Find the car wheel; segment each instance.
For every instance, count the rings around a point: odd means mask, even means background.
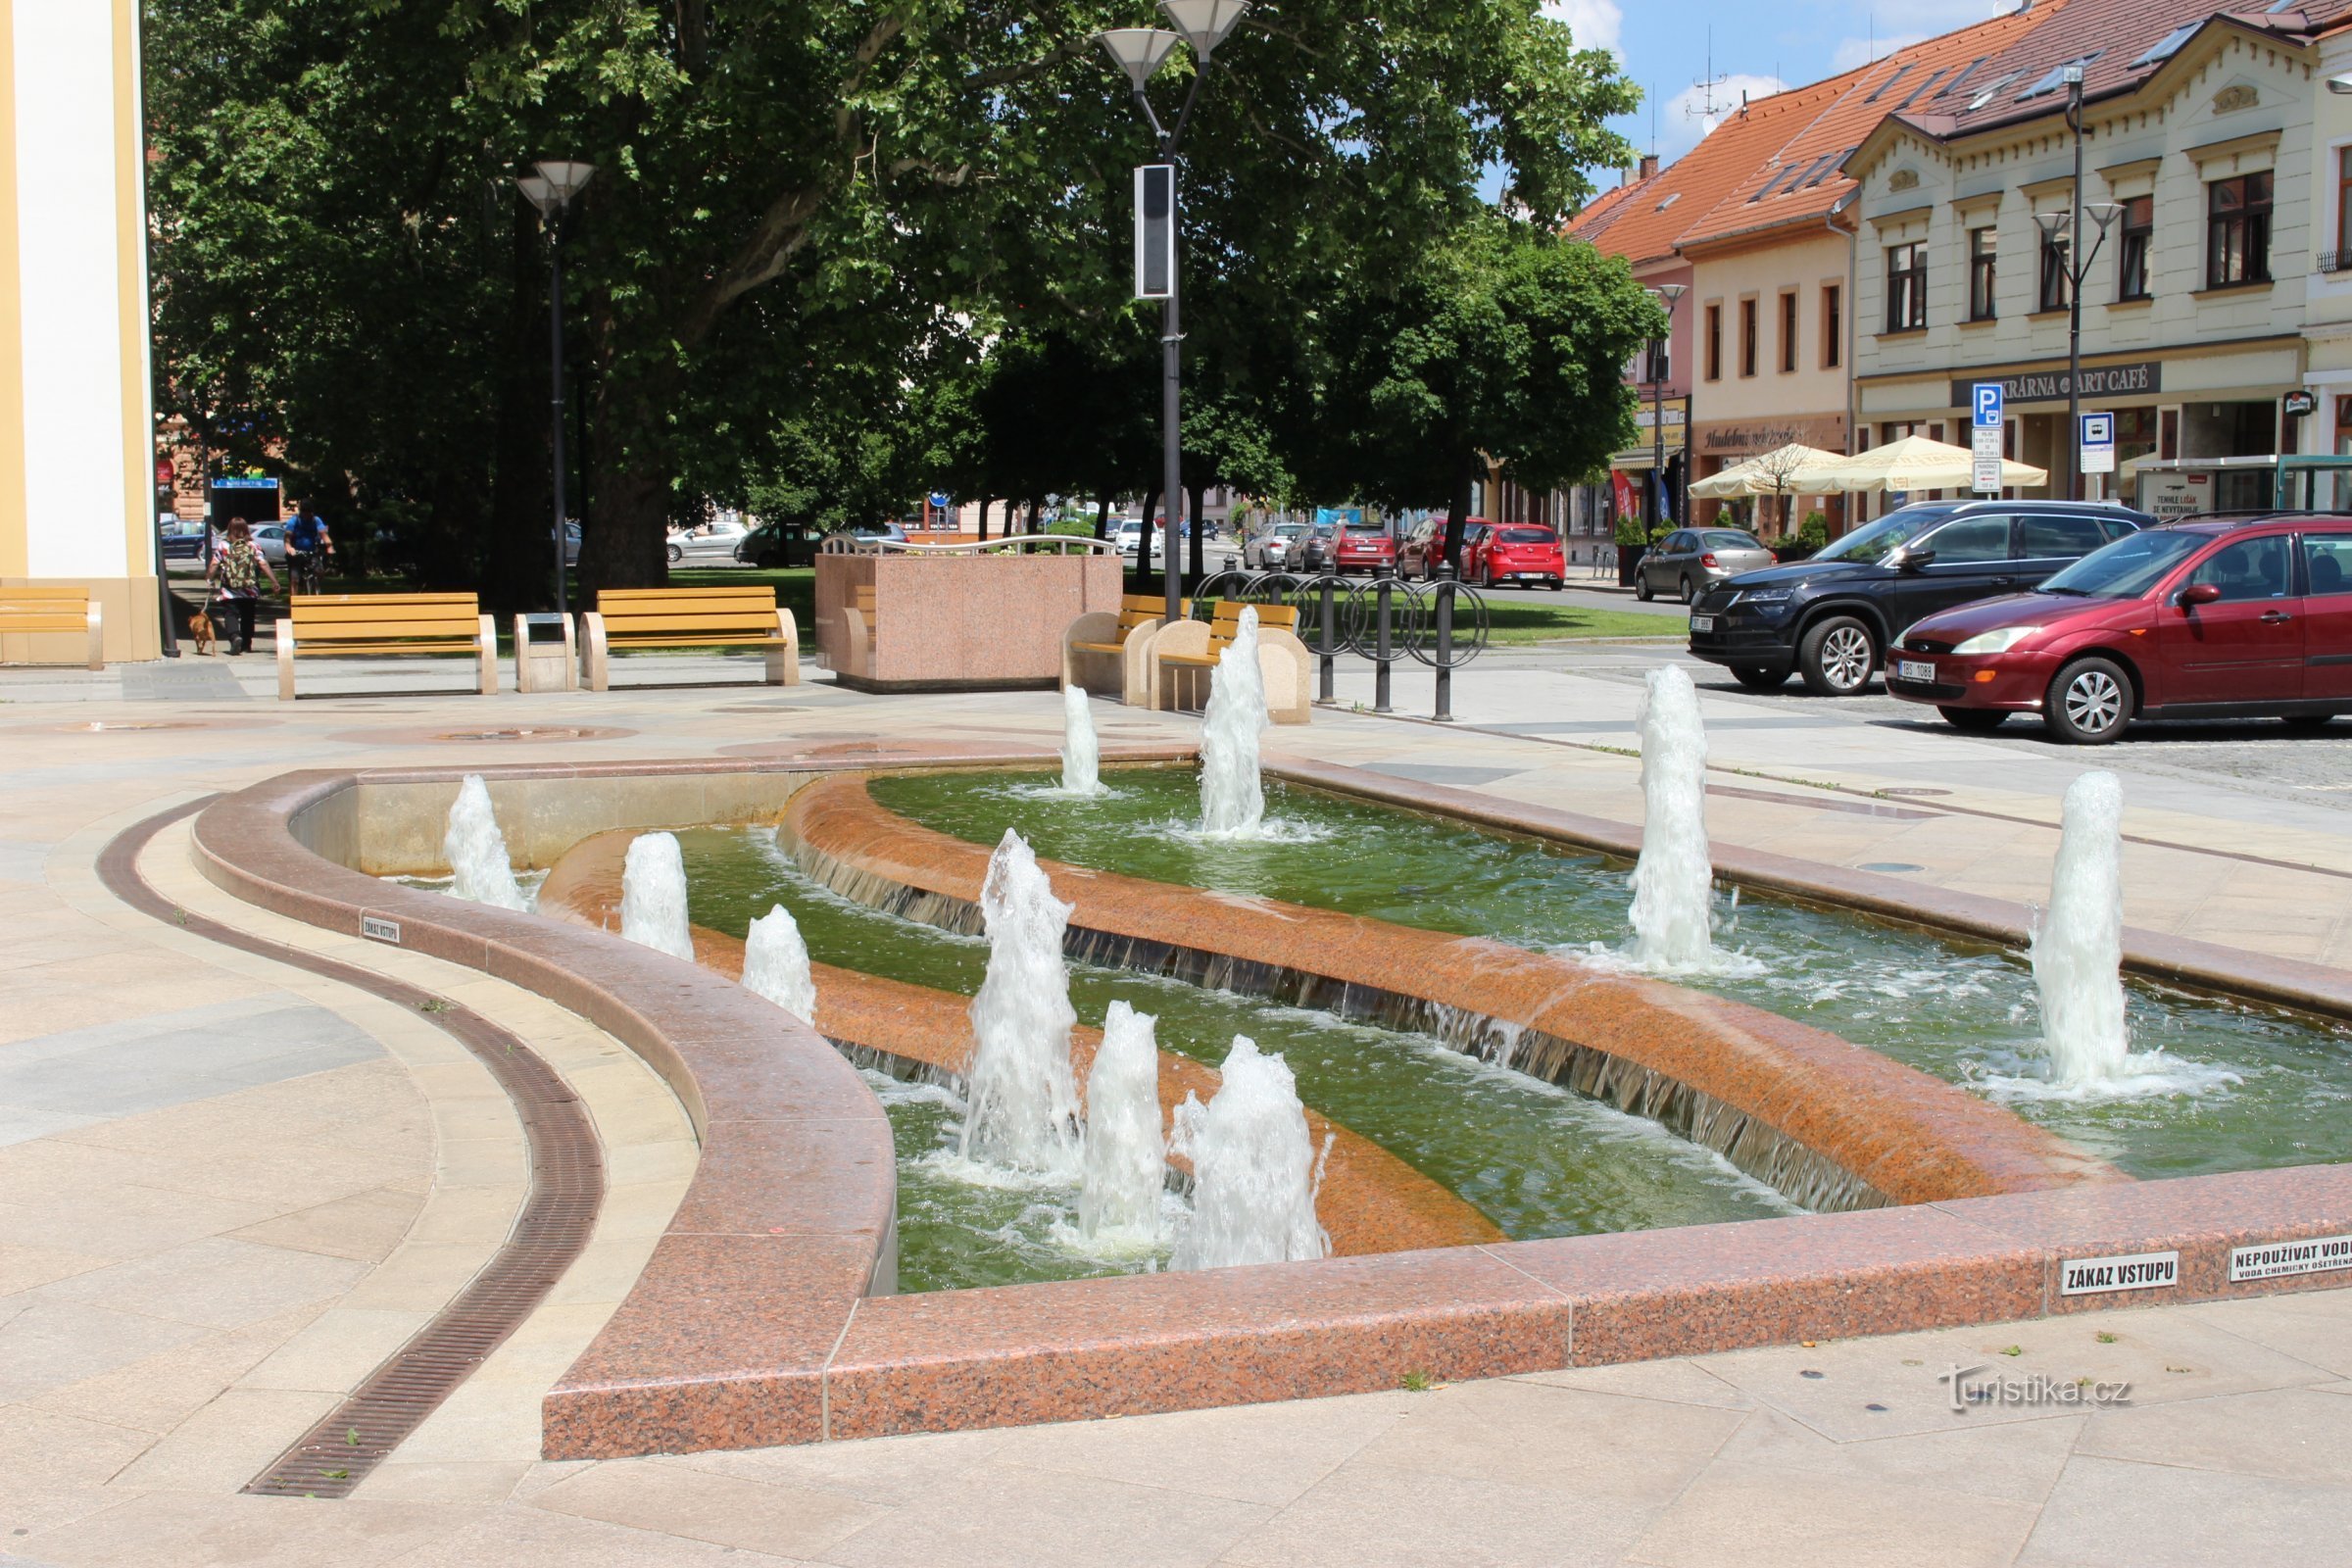
[[[1732,667],[1732,674],[1740,687],[1751,692],[1764,693],[1779,690],[1787,681],[1789,671],[1763,666],[1740,665]]]
[[[1847,696],[1859,693],[1867,684],[1878,661],[1877,647],[1868,626],[1852,616],[1830,615],[1815,623],[1803,634],[1798,647],[1798,668],[1808,689],[1821,696]]]
[[[2128,730],[2132,715],[2132,687],[2124,668],[2108,659],[2092,657],[2066,665],[2052,681],[2045,696],[2044,714],[2047,725],[2058,739],[2069,744],[2110,744]]]
[[[2282,720],[2288,728],[2300,731],[2320,729],[2329,724],[2337,715],[2330,713],[2323,714],[2305,714],[2285,715]]]
[[[2009,715],[2004,710],[1975,710],[1952,707],[1940,707],[1937,710],[1946,722],[1960,730],[1973,733],[1988,733],[2001,727]]]
[[[1638,600],[1644,603],[1652,602],[1653,592],[1646,573],[1637,571],[1635,583],[1635,593]]]
[[[1482,567],[1479,587],[1491,590],[1494,587],[1494,578],[1491,562]]]
[[[667,561],[673,564],[677,564],[682,560],[683,554],[682,548],[671,544],[667,549]]]
[[[1680,582],[1680,588],[1681,602],[1687,606],[1694,603],[1696,596],[1691,579],[1685,575]]]

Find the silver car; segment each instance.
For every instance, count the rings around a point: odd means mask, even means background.
[[[1282,569],[1296,567],[1296,558],[1311,530],[1304,524],[1278,524],[1256,535],[1244,548],[1243,564],[1263,569]]]
[[[1691,604],[1714,584],[1732,576],[1776,564],[1776,556],[1754,536],[1741,530],[1709,527],[1677,529],[1642,556],[1636,572],[1636,596],[1646,603],[1661,593]]]

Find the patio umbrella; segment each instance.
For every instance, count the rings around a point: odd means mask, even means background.
[[[1968,490],[1974,481],[1971,450],[1914,435],[1842,459],[1821,475],[1827,487],[1851,493],[1883,491]],[[2047,470],[2003,458],[2001,469],[2003,487],[2023,487],[2047,483]]]
[[[1750,459],[1689,485],[1690,496],[1702,499],[1728,499],[1733,497],[1819,493],[1835,487],[1822,482],[1835,466],[1844,461],[1840,455],[1794,442]]]

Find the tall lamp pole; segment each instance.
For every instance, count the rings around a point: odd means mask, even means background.
[[[2067,285],[2069,313],[2068,424],[2062,446],[2067,475],[2063,499],[2079,499],[2080,486],[2082,285],[2122,207],[2110,202],[2086,204],[2082,201],[2083,125],[2082,103],[2083,79],[2081,66],[2066,67],[2067,101],[2065,117],[2073,138],[2073,171],[2070,209],[2060,212],[2035,214],[2035,221],[2058,256]],[[2082,231],[2082,217],[2090,217],[2098,233],[2088,249],[2078,257],[2075,237]]]
[[[534,174],[516,178],[519,192],[537,209],[550,238],[550,311],[552,388],[553,515],[557,613],[567,613],[566,459],[564,445],[564,373],[562,257],[571,203],[595,173],[593,165],[575,161],[539,161]]]
[[[1653,543],[1665,509],[1665,447],[1663,434],[1665,355],[1660,349],[1671,342],[1674,308],[1686,291],[1686,285],[1667,283],[1644,290],[1658,304],[1668,318],[1664,335],[1651,339],[1647,350],[1649,376],[1652,393],[1653,467],[1646,508],[1644,551]]]
[[[1207,75],[1212,54],[1250,8],[1250,0],[1161,0],[1160,7],[1176,30],[1142,28],[1109,29],[1097,36],[1105,51],[1129,78],[1134,99],[1155,135],[1159,160],[1172,166]],[[1162,416],[1163,420],[1163,514],[1162,557],[1166,620],[1172,623],[1181,617],[1182,576],[1177,568],[1177,521],[1183,511],[1180,405],[1181,338],[1177,269],[1172,265],[1163,301]],[[1150,100],[1146,84],[1181,42],[1190,44],[1198,60],[1196,73],[1173,127],[1162,124]],[[1171,259],[1177,253],[1178,210],[1171,187],[1168,215]],[[1144,519],[1144,548],[1148,549],[1151,519]]]

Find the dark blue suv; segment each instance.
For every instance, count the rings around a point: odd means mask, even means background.
[[[1779,688],[1793,670],[1815,694],[1840,696],[1861,691],[1902,630],[1923,617],[1972,602],[2026,590],[2116,538],[2153,524],[2156,519],[2114,504],[2028,501],[1967,500],[1907,505],[1843,536],[1809,560],[1750,571],[1716,584],[1692,605],[1690,651],[1696,657],[1729,667],[1742,687],[1760,692]]]

